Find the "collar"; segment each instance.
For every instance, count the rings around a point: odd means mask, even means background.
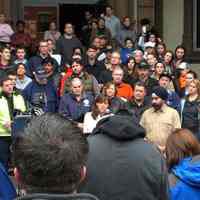
[[[121,82],[120,84],[116,84],[117,87],[120,88],[124,87],[125,83]]]
[[[152,112],[155,113],[164,113],[168,111],[166,110],[168,106],[164,103],[162,107],[158,110],[155,110],[152,106]]]
[[[40,53],[39,52],[39,56],[43,59],[45,59],[50,56],[48,54],[45,56]]]
[[[86,93],[84,91],[81,96],[81,101],[86,98]],[[77,101],[76,96],[71,92],[70,94],[73,99]]]

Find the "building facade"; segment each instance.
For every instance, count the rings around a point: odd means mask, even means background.
[[[14,22],[18,19],[24,19],[30,23],[35,24],[38,32],[42,32],[46,27],[49,21],[52,20],[56,21],[58,25],[62,25],[63,21],[67,17],[73,15],[69,12],[65,12],[67,8],[73,9],[82,8],[87,9],[91,7],[91,9],[96,9],[100,6],[104,6],[105,4],[109,4],[113,6],[115,11],[115,14],[120,17],[129,15],[136,23],[143,18],[149,18],[159,31],[169,49],[175,49],[176,45],[181,44],[186,45],[188,57],[191,63],[200,63],[200,20],[197,12],[200,10],[200,2],[197,0],[122,0],[83,0],[0,0],[0,12],[4,12],[8,17],[8,19]],[[80,12],[82,11],[77,11],[72,14],[80,21],[81,17]]]

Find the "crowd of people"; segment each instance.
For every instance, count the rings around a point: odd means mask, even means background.
[[[87,10],[85,14],[85,21],[79,39],[76,35],[74,25],[69,22],[65,24],[63,35],[58,31],[55,22],[51,22],[43,37],[38,41],[33,40],[29,34],[25,32],[25,21],[18,21],[15,28],[6,23],[5,14],[0,14],[0,162],[6,173],[14,166],[18,169],[24,184],[28,186],[27,193],[72,193],[76,190],[91,193],[101,200],[113,199],[155,199],[159,200],[174,199],[200,199],[199,166],[200,142],[200,83],[197,73],[191,69],[186,59],[186,49],[181,44],[177,44],[175,51],[169,50],[159,34],[159,30],[155,30],[148,19],[141,20],[141,29],[137,30],[130,17],[126,16],[121,20],[115,15],[112,6],[107,6],[104,13],[97,17]],[[13,124],[19,115],[30,115],[34,118],[17,144],[13,143]],[[88,173],[84,182],[85,172],[86,164]],[[86,199],[95,199],[95,196],[87,196]]]

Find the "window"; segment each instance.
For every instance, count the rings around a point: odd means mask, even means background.
[[[200,51],[200,15],[198,15],[198,11],[200,11],[200,1],[194,0],[194,5],[193,20],[194,18],[193,23],[193,46],[194,50],[199,51]]]
[[[184,26],[183,45],[186,47],[187,51],[187,58],[189,62],[194,63],[199,63],[200,61],[200,14],[199,16],[200,8],[200,2],[199,0],[195,0],[187,1],[189,0],[184,0]]]

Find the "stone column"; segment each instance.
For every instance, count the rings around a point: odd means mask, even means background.
[[[108,0],[108,4],[112,5],[114,9],[115,15],[119,17],[120,19],[124,16],[129,15],[129,7],[128,9],[129,3],[128,5],[129,0],[122,0],[124,1],[120,0]]]

